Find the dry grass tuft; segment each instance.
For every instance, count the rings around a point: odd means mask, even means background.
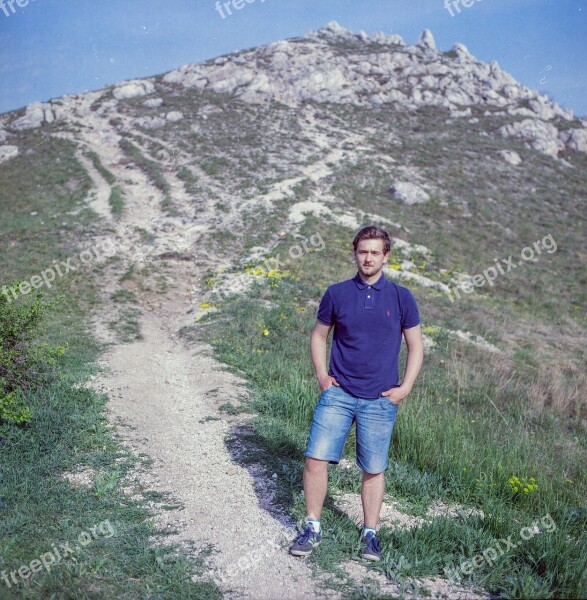
[[[549,408],[554,411],[567,414],[578,419],[587,419],[587,374],[574,363],[558,361],[549,363],[539,367],[538,372],[528,389],[528,396],[532,405],[542,408]]]

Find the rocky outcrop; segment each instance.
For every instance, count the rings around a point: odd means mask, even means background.
[[[333,21],[322,28],[305,36],[217,58],[202,64],[185,65],[164,75],[161,80],[166,87],[192,88],[232,95],[249,104],[277,102],[296,108],[306,102],[347,104],[372,107],[391,105],[405,112],[431,106],[447,109],[450,120],[468,118],[472,124],[479,117],[472,111],[478,111],[487,117],[512,115],[512,122],[499,129],[501,134],[523,139],[529,147],[556,158],[563,149],[587,153],[587,127],[572,127],[573,113],[534,91],[521,85],[495,62],[485,63],[476,59],[462,43],[455,44],[450,53],[437,50],[433,35],[427,28],[422,32],[415,46],[407,46],[401,37],[380,32],[369,35],[363,31],[355,34]],[[27,107],[25,115],[4,126],[10,131],[37,128],[67,116],[68,102],[53,101],[49,103],[32,103]],[[155,79],[122,81],[113,87],[111,100],[99,104],[102,109],[121,101],[156,93]],[[180,111],[152,113],[158,116],[142,116],[134,120],[134,125],[149,129],[156,129],[184,118]],[[156,110],[164,105],[161,96],[143,100],[143,106]],[[512,164],[519,164],[513,153],[501,157]],[[0,133],[0,144],[8,138]],[[570,122],[560,126],[561,120]]]
[[[155,89],[154,83],[146,79],[142,80],[135,80],[123,82],[115,87],[112,93],[115,99],[120,100],[143,96],[154,93]]]
[[[551,156],[557,157],[559,152],[564,149],[564,143],[558,139],[558,129],[553,125],[540,120],[532,119],[525,119],[525,120],[503,126],[499,131],[501,135],[521,138],[527,142],[527,146]]]
[[[25,115],[17,119],[10,124],[10,128],[14,130],[23,130],[32,129],[40,127],[45,123],[50,124],[65,117],[63,110],[56,104],[35,102],[28,105],[26,109]]]

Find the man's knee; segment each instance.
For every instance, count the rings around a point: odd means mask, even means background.
[[[307,472],[314,473],[322,473],[327,470],[328,465],[330,461],[317,459],[310,457],[306,457],[305,468]]]
[[[384,478],[385,474],[385,470],[374,473],[364,470],[362,471],[363,475],[363,479],[368,480],[374,479],[377,478]]]

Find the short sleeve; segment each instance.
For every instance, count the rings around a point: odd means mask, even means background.
[[[420,322],[420,317],[416,301],[410,290],[404,287],[401,291],[402,317],[401,325],[402,329],[408,329],[417,326]]]
[[[323,296],[320,303],[317,315],[317,319],[323,323],[327,325],[334,325],[335,321],[334,308],[331,295],[328,289]]]

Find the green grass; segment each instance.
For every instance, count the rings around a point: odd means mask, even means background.
[[[109,198],[109,202],[113,216],[119,218],[122,216],[124,208],[124,203],[121,190],[117,185],[111,189],[111,193]]]
[[[166,195],[170,194],[170,187],[163,174],[159,163],[144,156],[143,152],[131,141],[123,138],[119,143],[121,148],[124,152],[140,169],[144,171],[154,185]]]
[[[66,346],[59,379],[26,394],[34,414],[29,426],[19,427],[7,424],[0,425],[0,573],[5,572],[11,587],[0,578],[0,596],[4,600],[50,598],[220,598],[219,591],[213,583],[193,583],[190,576],[205,573],[204,561],[208,551],[197,551],[190,557],[173,545],[164,545],[167,533],[155,527],[149,500],[166,507],[175,503],[171,497],[149,498],[150,489],[132,498],[122,491],[137,470],[146,468],[145,461],[122,448],[105,413],[107,397],[85,387],[89,376],[97,371],[96,362],[102,350],[90,335],[90,316],[98,300],[89,272],[80,270],[56,279],[51,288],[42,289],[49,300],[59,294],[65,298],[51,310],[40,334],[47,342]],[[58,138],[46,139],[31,131],[18,134],[18,146],[34,148],[32,153],[14,159],[0,174],[0,253],[3,257],[2,284],[15,279],[28,279],[59,260],[66,260],[91,244],[97,216],[83,207],[73,221],[64,214],[81,207],[91,185],[88,176],[75,158],[75,145]],[[12,583],[10,573],[38,563],[31,562],[67,542],[78,551],[31,575],[24,569],[27,579]],[[80,467],[89,468],[93,478],[87,486],[71,484],[63,475]],[[133,299],[120,291],[115,298],[126,302]],[[92,543],[85,544],[93,527]]]
[[[134,292],[127,289],[123,288],[116,291],[116,292],[111,295],[112,300],[116,302],[123,303],[128,303],[136,302],[136,296]]]
[[[89,151],[89,155],[95,168],[104,178],[111,186],[115,183],[116,179],[114,175],[103,165],[98,155],[93,151]]]
[[[141,310],[131,307],[125,307],[120,310],[116,319],[108,323],[109,328],[117,334],[117,339],[123,343],[129,343],[143,339],[143,336],[141,332],[138,318]]]
[[[188,167],[184,165],[179,168],[177,172],[178,178],[184,181],[187,192],[191,194],[195,194],[198,189],[197,183],[198,183],[197,177],[193,175],[193,174]]]

